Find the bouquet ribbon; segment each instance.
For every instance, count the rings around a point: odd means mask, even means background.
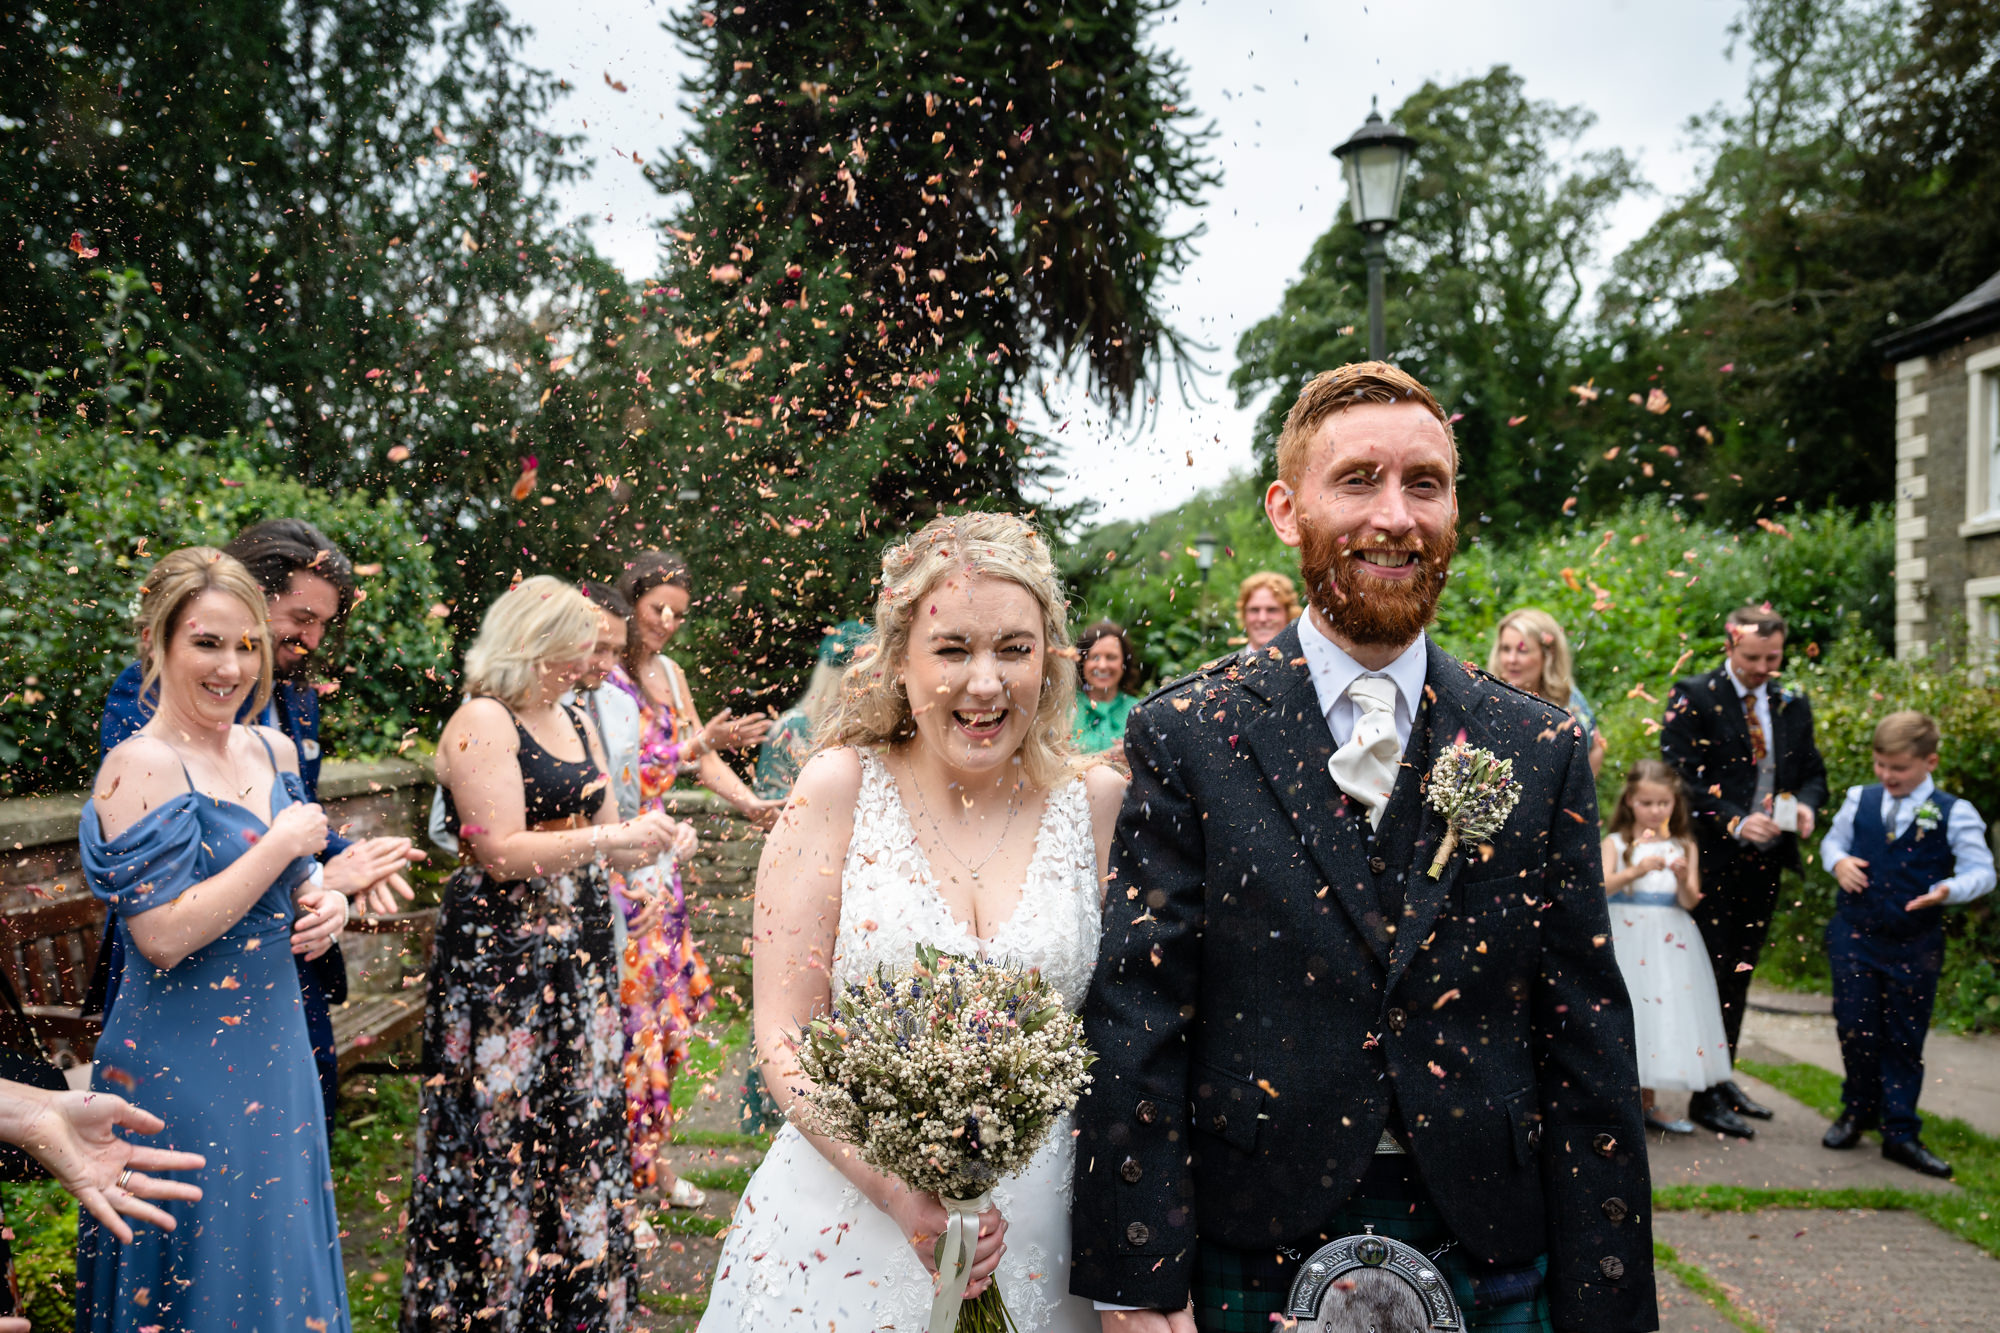
[[[938,1285],[929,1320],[929,1333],[953,1333],[964,1296],[966,1284],[965,1274],[972,1264],[977,1248],[979,1214],[992,1205],[990,1191],[969,1199],[940,1197],[949,1219],[939,1242],[936,1254]]]

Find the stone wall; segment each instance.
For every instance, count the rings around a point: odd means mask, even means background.
[[[696,825],[702,842],[685,871],[698,943],[718,989],[731,987],[746,1005],[750,999],[748,943],[751,897],[764,834],[711,793],[699,788],[673,792],[668,799],[669,812]],[[0,914],[89,893],[81,875],[76,836],[85,796],[80,793],[0,801]],[[428,761],[329,762],[321,769],[320,794],[335,827],[351,838],[384,835],[414,836],[435,862],[443,856],[425,837],[433,780]],[[366,933],[351,929],[342,942],[352,988],[359,992],[397,992],[422,970],[426,933]]]

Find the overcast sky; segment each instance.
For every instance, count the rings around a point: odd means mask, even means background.
[[[1171,390],[1148,427],[1111,426],[1077,393],[1062,395],[1056,420],[1069,479],[1055,492],[1060,500],[1094,499],[1104,518],[1136,517],[1171,506],[1250,463],[1249,432],[1258,404],[1239,410],[1225,385],[1240,332],[1270,312],[1345,198],[1331,153],[1364,119],[1373,94],[1386,114],[1426,80],[1455,81],[1507,63],[1523,75],[1529,95],[1595,111],[1599,122],[1582,147],[1622,147],[1659,193],[1627,201],[1605,242],[1606,257],[1644,230],[1665,197],[1689,185],[1701,162],[1685,132],[1688,118],[1741,95],[1745,68],[1724,55],[1738,0],[1380,0],[1261,4],[1252,0],[1181,0],[1153,36],[1187,65],[1192,105],[1215,123],[1222,180],[1198,219],[1207,226],[1195,262],[1164,298],[1179,328],[1210,348],[1199,386],[1209,401],[1189,411]],[[652,272],[656,251],[654,224],[666,202],[647,185],[632,154],[648,158],[678,141],[687,124],[678,87],[689,65],[659,24],[676,7],[664,0],[509,0],[513,14],[534,29],[523,58],[569,79],[577,90],[558,110],[560,124],[584,135],[597,164],[590,179],[565,191],[601,250],[633,277]]]

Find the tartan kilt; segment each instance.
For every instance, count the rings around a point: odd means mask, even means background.
[[[1269,1333],[1280,1327],[1287,1298],[1301,1262],[1325,1240],[1317,1240],[1294,1258],[1276,1250],[1242,1250],[1198,1240],[1192,1294],[1196,1324],[1201,1333]],[[1533,1330],[1554,1333],[1544,1286],[1546,1255],[1527,1268],[1495,1270],[1453,1246],[1432,1259],[1439,1273],[1447,1280],[1469,1330]],[[1326,1232],[1326,1240],[1361,1232],[1371,1226],[1376,1234],[1400,1240],[1430,1254],[1451,1242],[1450,1234],[1420,1183],[1410,1179],[1403,1189],[1372,1171],[1368,1179]]]

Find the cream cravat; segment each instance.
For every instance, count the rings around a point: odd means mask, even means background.
[[[1329,772],[1338,787],[1366,807],[1371,828],[1378,827],[1396,781],[1402,749],[1395,726],[1396,687],[1390,679],[1377,676],[1362,676],[1351,682],[1346,695],[1357,707],[1358,716],[1348,741],[1337,750],[1329,762]]]

